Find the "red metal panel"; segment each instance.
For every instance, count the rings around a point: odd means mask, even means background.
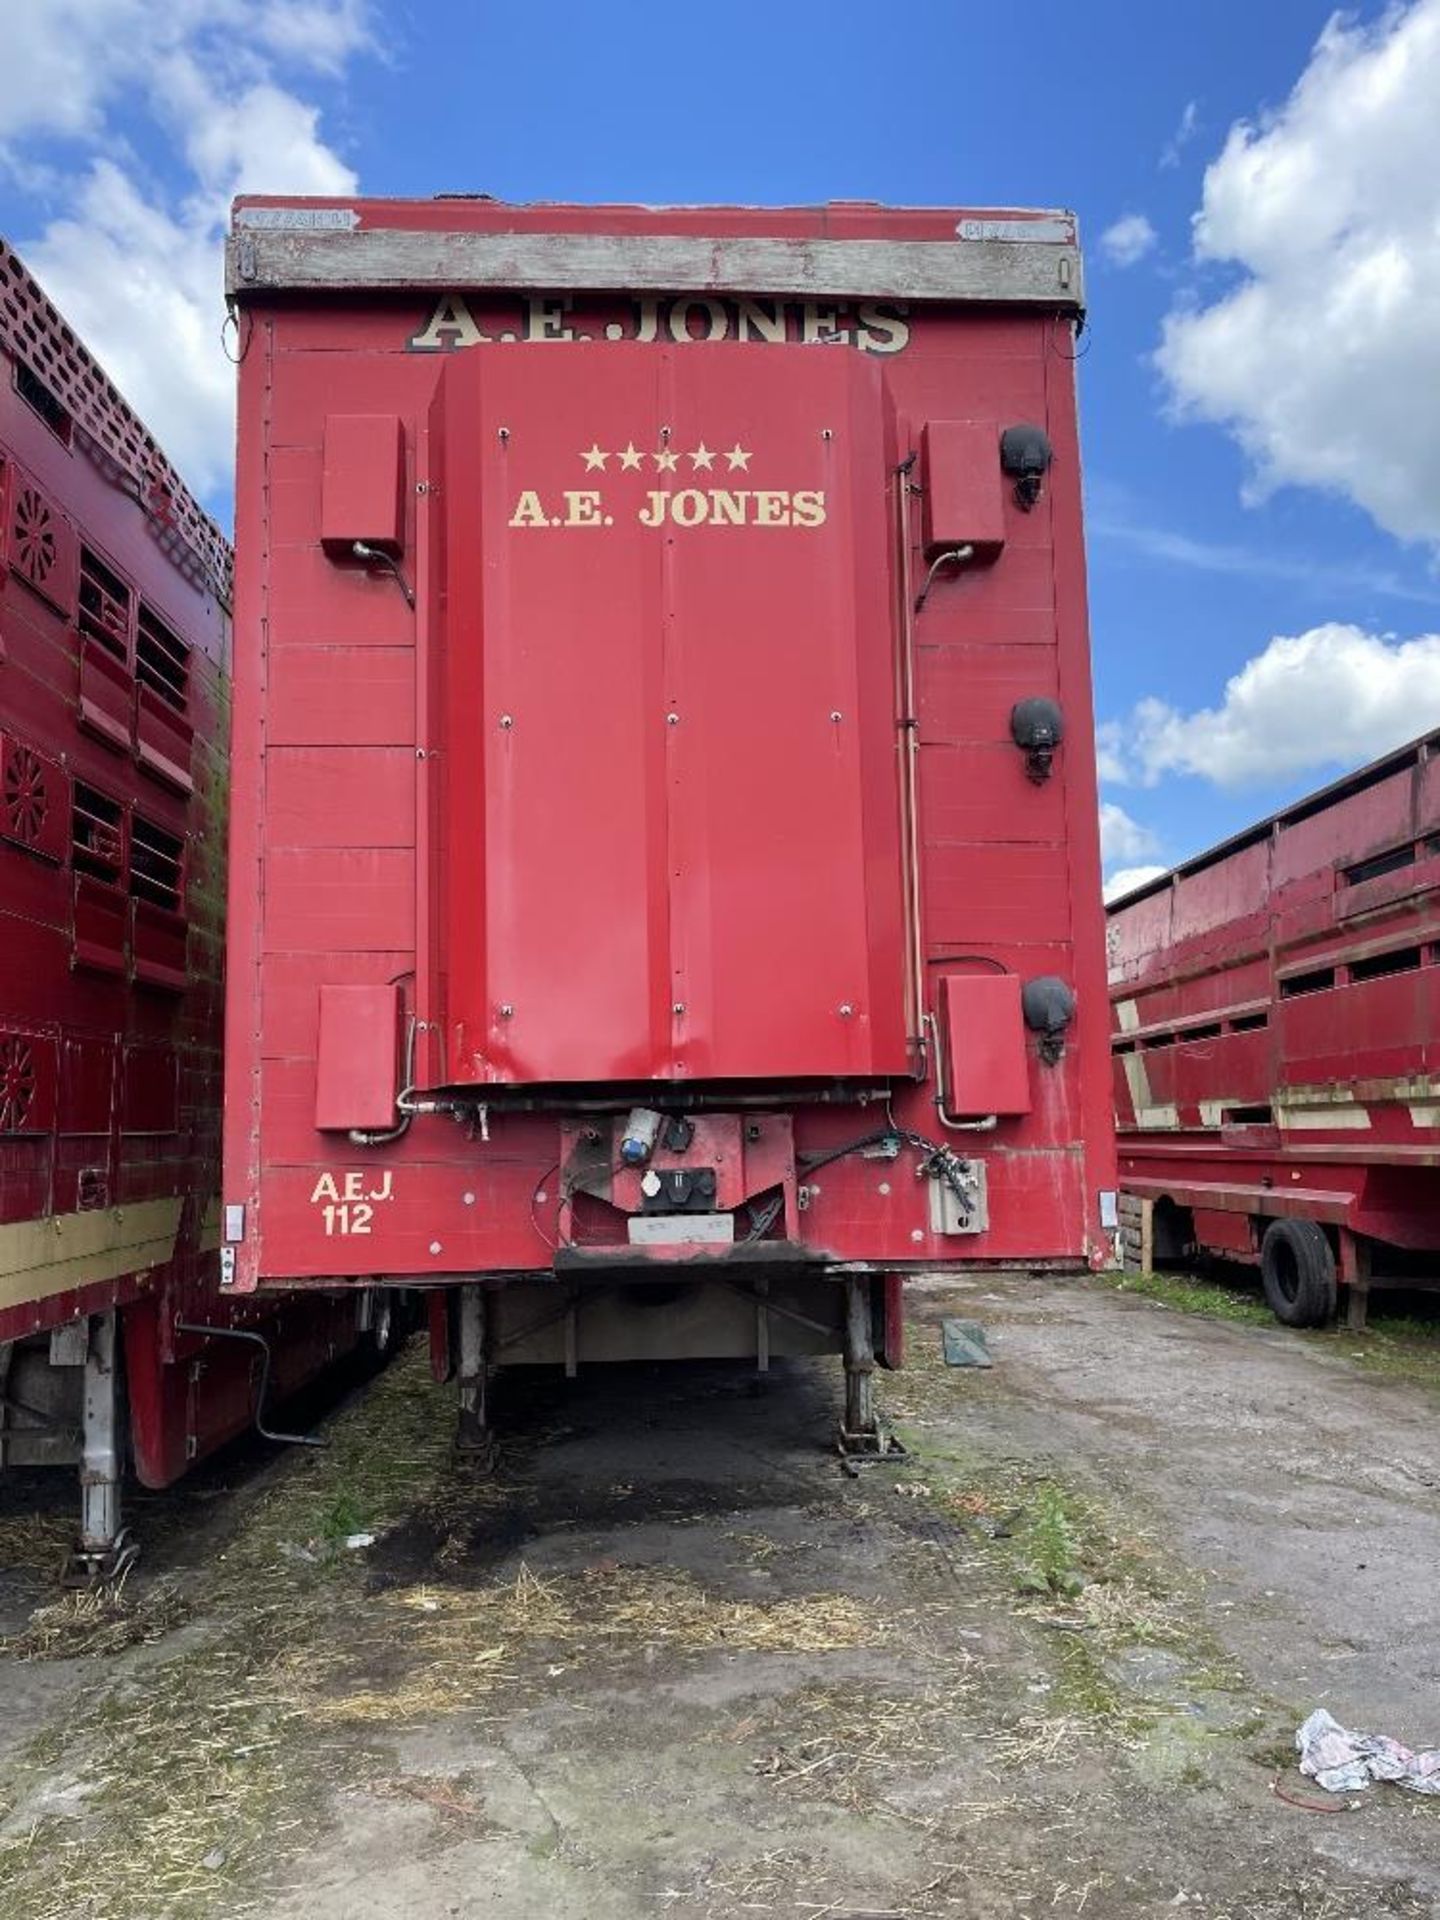
[[[321,536],[326,546],[347,549],[356,541],[395,551],[401,546],[404,523],[404,442],[402,421],[396,414],[329,414],[325,420]]]
[[[348,849],[293,849],[276,848],[267,859],[267,893],[264,932],[267,951],[390,950],[412,939],[414,923],[415,868],[413,850],[402,848]]]
[[[128,753],[131,745],[132,711],[135,693],[133,679],[126,661],[117,658],[96,640],[82,634],[79,638],[79,716],[82,724],[107,745],[122,753]]]
[[[135,749],[139,764],[151,775],[182,794],[188,795],[194,788],[190,766],[194,729],[184,714],[146,685],[137,685],[135,691]]]
[[[347,985],[325,984],[319,991],[319,1034],[314,1123],[318,1130],[382,1129],[395,1125],[396,1072],[400,1009],[399,987],[393,984]]]
[[[0,1136],[10,1137],[49,1132],[55,1123],[58,1076],[58,1061],[54,1037],[0,1024]]]
[[[127,901],[120,891],[84,874],[76,874],[74,884],[74,957],[77,965],[117,974],[124,974],[126,957]]]
[[[266,737],[272,749],[287,746],[365,746],[406,745],[412,749],[415,737],[415,656],[412,648],[322,646],[315,645],[279,647],[270,656]]]
[[[1032,1104],[1024,1022],[1021,1009],[1021,980],[1017,974],[992,972],[942,975],[938,981],[947,1073],[946,1106],[955,1115],[1028,1114]]]
[[[69,780],[58,757],[42,751],[21,735],[9,730],[0,731],[0,838],[52,863],[62,861],[68,850],[70,833]]]
[[[1005,539],[998,429],[993,422],[933,420],[926,423],[922,439],[923,545],[928,558],[947,548],[971,545],[977,558],[989,558],[999,551]]]
[[[268,761],[267,803],[271,844],[280,847],[414,847],[416,759],[412,748],[327,747],[273,748]]]
[[[66,1040],[62,1047],[60,1104],[57,1127],[61,1133],[78,1135],[108,1133],[112,1125],[115,1075],[116,1046],[110,1037],[78,1036]]]
[[[124,1052],[121,1126],[128,1131],[153,1134],[174,1132],[179,1124],[179,1062],[175,1047],[168,1045],[139,1044],[127,1047]]]
[[[184,991],[188,984],[187,963],[187,926],[183,915],[160,907],[151,902],[139,899],[131,901],[131,952],[135,979],[147,985],[177,991]]]
[[[74,529],[58,505],[17,462],[9,464],[3,556],[15,576],[65,617],[74,614],[79,546]]]
[[[582,361],[519,348],[501,362],[459,361],[448,374],[466,422],[451,439],[488,450],[484,471],[450,480],[452,583],[449,773],[453,1055],[460,1077],[533,1080],[811,1075],[903,1070],[898,810],[893,778],[889,588],[885,519],[862,489],[884,472],[879,375],[856,358],[620,350],[602,386]],[[879,776],[866,762],[866,735],[885,749]],[[574,965],[577,935],[589,959]]]

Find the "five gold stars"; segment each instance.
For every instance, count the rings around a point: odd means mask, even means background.
[[[645,454],[630,440],[624,448],[613,451],[600,449],[597,441],[580,455],[586,470],[604,472],[609,458],[616,458],[620,471],[642,471]],[[702,441],[685,455],[691,462],[694,470],[714,471],[715,461],[722,456]],[[666,447],[650,454],[658,473],[677,473],[681,450]],[[747,470],[753,453],[737,444],[723,455],[731,472]]]

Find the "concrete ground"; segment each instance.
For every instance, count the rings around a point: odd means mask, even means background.
[[[1440,1744],[1440,1435],[1433,1384],[1370,1376],[1359,1340],[1195,1318],[1100,1284],[989,1278],[916,1290],[912,1365],[881,1387],[910,1458],[847,1478],[829,1447],[840,1383],[831,1365],[793,1366],[763,1382],[733,1367],[625,1368],[568,1383],[518,1375],[498,1395],[506,1446],[494,1475],[449,1457],[449,1401],[412,1354],[330,1420],[325,1455],[238,1455],[138,1509],[144,1567],[116,1610],[50,1604],[44,1548],[60,1492],[27,1482],[4,1495],[0,1627],[13,1633],[0,1668],[0,1910],[8,1920],[136,1920],[153,1913],[291,1920],[589,1920],[765,1914],[824,1920],[1071,1914],[1305,1920],[1440,1914],[1440,1803],[1379,1786],[1352,1802],[1324,1795],[1295,1771],[1289,1740],[1300,1717],[1322,1703],[1347,1724]],[[937,1322],[949,1312],[985,1322],[998,1364],[987,1374],[942,1366]]]

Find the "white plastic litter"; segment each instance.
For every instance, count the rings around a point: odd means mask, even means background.
[[[1440,1796],[1440,1747],[1417,1752],[1388,1736],[1352,1732],[1342,1727],[1325,1709],[1318,1709],[1305,1720],[1295,1735],[1300,1770],[1328,1792],[1343,1793],[1362,1790],[1373,1781],[1390,1781],[1416,1792]]]

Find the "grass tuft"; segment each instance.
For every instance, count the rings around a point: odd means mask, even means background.
[[[1145,1298],[1174,1310],[1233,1323],[1274,1327],[1277,1323],[1268,1306],[1252,1290],[1224,1281],[1192,1278],[1170,1273],[1136,1273],[1113,1271],[1098,1276],[1099,1282],[1119,1292]]]

